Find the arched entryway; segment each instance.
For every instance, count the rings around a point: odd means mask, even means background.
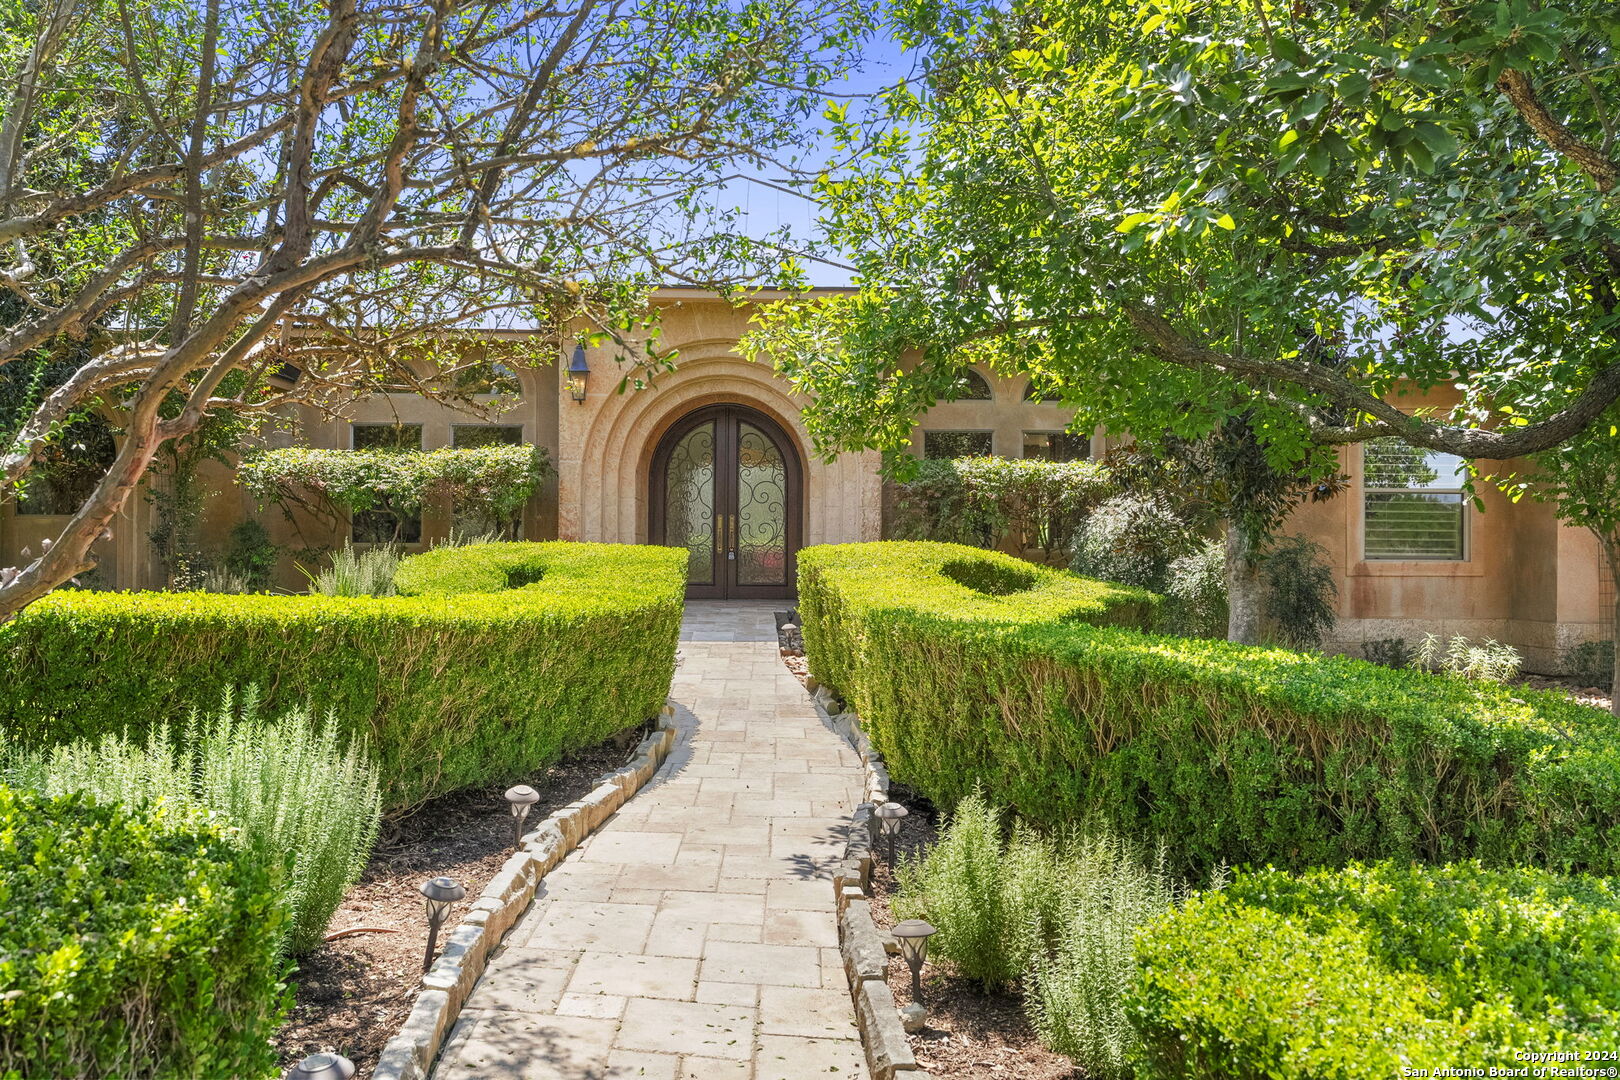
[[[688,597],[693,599],[786,598],[794,595],[797,552],[802,534],[802,467],[792,441],[778,424],[758,411],[736,403],[702,407],[683,417],[664,434],[653,456],[649,484],[651,542],[688,548],[689,557]]]

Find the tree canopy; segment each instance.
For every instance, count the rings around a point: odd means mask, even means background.
[[[854,62],[867,17],[857,0],[588,0],[543,5],[502,0],[436,0],[402,5],[356,0],[44,0],[6,5],[0,20],[0,290],[20,311],[0,332],[0,374],[78,351],[73,364],[50,379],[8,378],[27,405],[0,430],[0,492],[15,487],[73,415],[91,407],[114,411],[121,436],[113,465],[47,553],[0,584],[0,620],[91,564],[89,546],[108,529],[162,444],[188,435],[213,412],[268,413],[299,403],[333,410],[386,382],[426,359],[447,378],[465,354],[458,329],[515,323],[553,329],[578,318],[628,342],[652,282],[727,287],[782,261],[782,245],[747,235],[718,194],[736,177],[801,148],[803,119],[819,107],[822,86]],[[656,344],[633,361],[659,363]]]
[[[855,165],[818,181],[829,235],[858,265],[855,293],[776,305],[749,343],[815,399],[807,420],[823,450],[902,447],[917,413],[941,397],[960,365],[981,360],[1061,388],[1081,430],[1099,424],[1147,438],[1199,438],[1240,417],[1278,470],[1329,472],[1332,446],[1388,435],[1472,459],[1508,459],[1558,445],[1595,424],[1620,393],[1615,284],[1620,266],[1620,161],[1614,154],[1620,95],[1620,12],[1604,0],[1200,3],[1189,0],[1019,0],[1011,5],[905,0],[895,9],[898,32],[924,56],[923,75],[889,92],[880,121],[860,121],[836,106],[826,116],[847,145],[866,148]],[[1412,411],[1389,399],[1399,387],[1440,388],[1456,406]]]

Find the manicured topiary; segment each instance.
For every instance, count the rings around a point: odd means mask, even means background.
[[[1179,867],[1197,877],[1219,862],[1298,868],[1389,857],[1439,861],[1476,857],[1498,866],[1520,863],[1604,873],[1620,871],[1620,720],[1556,694],[1389,669],[1352,659],[1145,634],[1122,625],[1151,625],[1152,597],[974,549],[942,544],[885,543],[807,548],[799,557],[800,610],[811,673],[852,701],[896,778],[951,806],[981,782],[990,798],[1043,825],[1098,815],[1124,836],[1166,839]]]
[[[0,981],[0,1075],[23,1078],[45,1077],[198,1078],[267,1076],[277,1060],[270,1041],[289,1004],[279,954],[286,916],[267,868],[207,819],[164,805],[135,809],[116,803],[96,805],[81,795],[47,798],[0,785]]]
[[[1582,1049],[1612,1053],[1620,1036],[1620,899],[1612,879],[1561,876],[1533,869],[1491,871],[1470,863],[1437,868],[1383,864],[1313,872],[1297,878],[1273,871],[1241,876],[1225,890],[1197,898],[1146,929],[1137,940],[1138,978],[1126,1001],[1126,1013],[1138,1036],[1136,1074],[1140,1079],[1262,1077],[1290,1080],[1382,1080],[1415,1068],[1525,1068],[1524,1052],[1574,1054],[1566,1062],[1580,1067]],[[1587,1067],[1609,1068],[1602,1057]]]
[[[307,705],[364,737],[382,773],[386,808],[407,807],[439,793],[518,776],[657,714],[669,690],[683,602],[685,553],[677,549],[629,545],[521,543],[448,547],[404,560],[399,569],[397,598],[82,592],[53,594],[0,628],[0,723],[9,739],[28,747],[116,733],[140,734],[165,719],[178,723],[190,709],[216,706],[221,686],[259,685],[269,712]]]

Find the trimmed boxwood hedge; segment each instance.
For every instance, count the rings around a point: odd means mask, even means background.
[[[1223,891],[1200,896],[1142,931],[1137,942],[1138,978],[1124,1005],[1137,1036],[1138,1078],[1275,1078],[1281,1080],[1377,1080],[1402,1075],[1402,1067],[1524,1068],[1514,1051],[1562,1052],[1612,1051],[1620,1044],[1620,897],[1613,879],[1561,876],[1534,869],[1492,871],[1469,863],[1437,868],[1383,864],[1293,876],[1273,871],[1240,876]]]
[[[310,703],[366,737],[383,775],[387,808],[407,807],[440,793],[518,776],[651,717],[662,707],[671,682],[683,602],[685,553],[675,548],[606,544],[512,543],[441,548],[403,560],[396,579],[401,596],[386,598],[155,593],[61,592],[42,600],[0,629],[0,725],[18,745],[35,746],[122,732],[138,735],[161,720],[178,721],[192,708],[213,708],[222,686],[258,684],[268,711]]]
[[[811,673],[854,704],[896,778],[951,806],[981,782],[990,798],[1037,822],[1055,823],[1097,814],[1123,835],[1164,837],[1182,869],[1201,873],[1218,862],[1301,868],[1383,858],[1460,859],[1606,873],[1620,871],[1620,720],[1560,695],[1379,667],[1359,660],[1156,635],[1101,623],[1151,625],[1152,601],[1144,595],[971,548],[937,544],[881,543],[807,548],[799,559],[800,609]]]
[[[277,1064],[271,1040],[290,1004],[280,956],[286,913],[266,866],[205,818],[162,805],[135,810],[116,803],[94,804],[79,794],[52,798],[0,786],[0,988],[0,1075],[8,1077],[266,1077]]]

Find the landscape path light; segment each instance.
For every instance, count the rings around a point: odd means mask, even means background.
[[[285,1073],[285,1080],[349,1080],[355,1075],[356,1067],[348,1058],[336,1053],[322,1052],[305,1057]]]
[[[515,852],[520,848],[523,824],[532,807],[539,799],[539,794],[535,789],[527,785],[516,785],[503,794],[509,805],[513,819],[513,847]]]
[[[425,882],[418,888],[425,900],[425,911],[430,926],[423,966],[423,972],[430,970],[435,951],[437,936],[452,904],[466,896],[466,888],[453,878],[441,875]]]
[[[926,957],[929,938],[937,932],[936,928],[924,920],[913,919],[900,922],[891,932],[898,942],[901,954],[911,971],[913,1000],[920,1003],[922,999],[922,989],[920,973]]]
[[[893,867],[896,857],[896,846],[902,822],[909,812],[905,806],[895,802],[887,802],[875,809],[875,816],[879,819],[882,835],[888,839],[888,861]]]

